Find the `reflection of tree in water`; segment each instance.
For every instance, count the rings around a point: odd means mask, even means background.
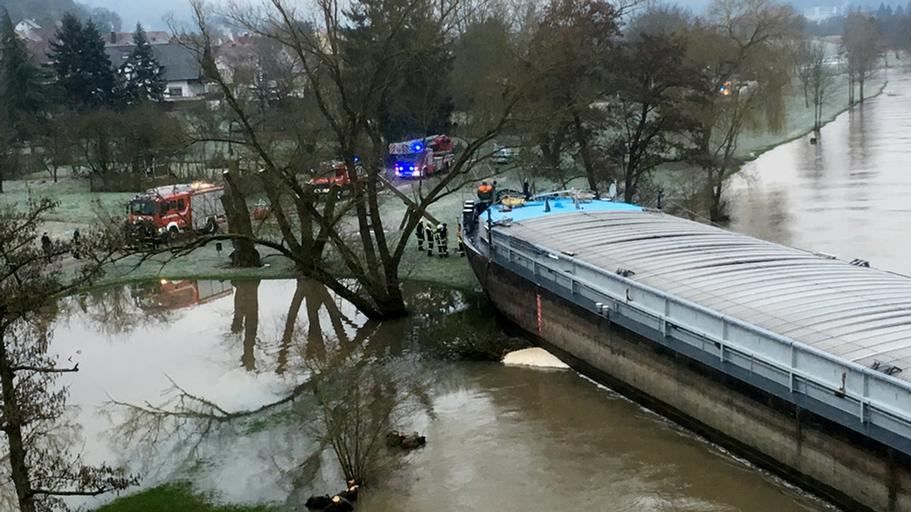
[[[411,324],[412,339],[415,340],[412,350],[418,352],[431,359],[456,360],[499,360],[507,352],[528,346],[527,342],[504,333],[494,319],[494,313],[485,297],[479,294],[467,296],[463,293],[449,289],[432,288],[418,291],[409,297],[421,302],[421,306],[415,305],[416,315]]]
[[[159,282],[144,284],[136,284],[129,286],[118,286],[98,289],[77,295],[72,301],[61,301],[68,309],[67,314],[80,313],[81,317],[88,319],[98,330],[107,335],[114,335],[128,332],[139,327],[168,322],[174,320],[174,312],[165,309],[145,310],[137,298],[138,294],[153,287],[160,287]]]
[[[287,376],[304,375],[307,380],[292,385],[281,399],[249,410],[232,410],[204,397],[187,392],[176,382],[164,401],[156,404],[112,404],[124,418],[115,429],[116,437],[147,465],[161,467],[163,457],[168,457],[170,466],[191,466],[204,450],[218,452],[218,444],[265,429],[270,443],[286,444],[286,448],[269,448],[271,455],[256,456],[273,461],[275,475],[289,487],[292,502],[307,494],[317,474],[325,474],[325,449],[343,463],[334,466],[349,475],[368,479],[380,460],[388,460],[383,443],[377,443],[391,429],[407,425],[418,412],[430,412],[429,382],[433,372],[427,368],[441,354],[440,346],[454,346],[457,342],[443,341],[443,337],[481,338],[489,327],[478,330],[466,328],[465,322],[493,327],[492,319],[485,309],[466,300],[464,294],[452,290],[414,286],[407,289],[416,314],[404,320],[379,323],[367,321],[357,324],[353,308],[321,285],[307,280],[298,280],[280,331],[276,332],[276,374]],[[246,369],[253,369],[252,351],[257,341],[255,327],[258,323],[258,283],[237,283],[232,331],[245,336],[242,360]],[[296,452],[297,462],[289,465],[276,461]],[[264,372],[263,360],[256,360],[256,371]],[[353,459],[346,446],[361,454]],[[309,447],[306,454],[300,453],[301,447]]]
[[[873,122],[872,114],[875,110],[862,104],[849,111],[848,148],[851,170],[870,170],[875,171],[875,166],[869,166],[870,162],[871,152],[867,138],[867,134],[870,129]]]
[[[259,323],[259,305],[258,294],[260,281],[240,281],[233,283],[235,288],[234,301],[234,313],[230,331],[235,334],[243,333],[243,352],[241,358],[241,364],[248,371],[256,370],[255,357],[255,350],[256,340]]]

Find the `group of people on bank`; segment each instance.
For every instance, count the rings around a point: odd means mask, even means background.
[[[75,229],[72,237],[72,241],[67,251],[59,252],[61,249],[54,247],[54,243],[47,232],[44,232],[40,238],[40,244],[46,260],[49,263],[57,256],[64,254],[66,252],[70,252],[75,259],[80,259],[81,257],[82,241],[79,229]]]
[[[439,258],[449,258],[448,224],[444,223],[435,225],[431,221],[422,217],[418,222],[415,232],[419,252],[425,252],[431,258],[434,254],[434,246],[436,246]],[[485,181],[479,185],[477,192],[477,200],[474,204],[475,217],[477,217],[493,204],[496,196],[496,181],[491,184]],[[465,249],[461,224],[459,224],[456,235],[456,239],[459,256],[465,256]],[[527,180],[524,185],[527,194]],[[471,200],[465,203],[472,203]]]
[[[436,246],[439,258],[449,258],[449,235],[448,226],[445,222],[434,226],[432,222],[422,217],[418,222],[415,232],[418,245],[418,250],[422,252],[426,251],[427,256],[432,257],[434,254],[434,247]],[[459,256],[465,256],[464,247],[462,239],[461,226],[458,227],[457,234],[457,244]]]

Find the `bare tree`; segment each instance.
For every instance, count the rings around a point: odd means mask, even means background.
[[[454,186],[476,165],[478,153],[507,125],[523,84],[502,83],[502,99],[495,114],[483,117],[485,123],[474,126],[471,138],[446,175],[417,194],[395,232],[387,229],[381,206],[381,190],[386,144],[382,134],[384,95],[407,73],[435,71],[409,68],[431,42],[422,37],[402,39],[399,35],[413,22],[430,23],[442,31],[455,9],[452,5],[420,0],[402,0],[398,3],[380,5],[365,1],[355,2],[345,8],[334,0],[318,0],[315,5],[316,20],[303,19],[287,0],[270,0],[262,10],[235,5],[227,12],[230,18],[251,32],[278,42],[294,56],[305,80],[305,94],[314,101],[328,133],[328,141],[345,164],[350,184],[350,198],[339,202],[334,193],[319,198],[310,184],[301,178],[301,170],[294,159],[283,159],[266,141],[237,90],[216,66],[216,51],[205,5],[194,1],[196,32],[183,34],[180,38],[195,49],[208,76],[217,84],[241,129],[241,137],[235,142],[255,153],[264,165],[260,175],[283,241],[257,238],[256,243],[276,250],[292,259],[303,276],[321,281],[373,319],[406,315],[399,270],[410,236],[429,205],[454,190]],[[330,247],[341,268],[333,269],[326,261],[325,252]],[[351,287],[340,282],[338,275],[352,276],[358,287]],[[432,29],[420,32],[436,37]],[[352,215],[348,224],[344,222],[349,211]]]
[[[849,93],[849,101],[852,105],[854,101],[854,84],[857,83],[859,90],[859,102],[863,103],[865,97],[864,84],[876,73],[876,65],[882,53],[881,46],[881,37],[873,17],[859,12],[853,12],[846,18],[843,38],[843,45],[848,57],[848,67],[850,92]]]
[[[310,359],[310,367],[313,372],[314,396],[318,405],[318,422],[314,425],[317,436],[324,439],[334,452],[346,479],[368,485],[382,468],[386,436],[401,425],[406,419],[423,409],[432,414],[430,399],[425,394],[426,386],[420,385],[414,372],[395,367],[395,362],[360,358],[340,358],[330,357],[323,359]]]
[[[818,137],[822,124],[823,108],[833,97],[836,73],[826,60],[826,50],[824,45],[819,42],[810,44],[804,57],[805,59],[801,65],[801,75],[806,77],[804,81],[807,95],[811,99],[814,110],[814,130]]]
[[[595,138],[598,128],[603,125],[604,113],[592,105],[601,99],[613,49],[618,44],[620,12],[613,4],[599,0],[553,0],[545,7],[542,18],[535,29],[530,45],[530,67],[539,78],[527,107],[532,121],[529,125],[537,140],[546,168],[559,169],[564,149],[572,142],[591,189],[598,190],[600,182],[606,181],[608,171],[603,161],[599,161]]]
[[[98,495],[135,484],[137,479],[120,469],[107,466],[92,467],[83,465],[78,457],[50,440],[50,435],[66,408],[67,389],[55,382],[62,373],[78,372],[78,364],[61,364],[51,351],[53,305],[60,296],[78,289],[99,277],[105,264],[111,261],[121,245],[114,228],[87,234],[81,240],[79,249],[81,260],[68,262],[64,271],[61,261],[72,249],[66,244],[58,243],[42,246],[37,243],[37,235],[46,215],[56,207],[52,201],[30,204],[26,212],[16,212],[9,207],[0,210],[0,401],[0,429],[4,432],[9,449],[8,462],[20,510],[26,512],[49,510],[62,507],[61,497],[77,495]]]
[[[684,156],[685,135],[694,128],[694,121],[684,105],[694,85],[694,72],[685,66],[685,42],[681,37],[670,34],[642,34],[630,36],[618,50],[616,58],[617,68],[625,70],[611,80],[611,89],[617,93],[608,106],[607,155],[619,172],[625,201],[632,202],[639,189],[640,183],[660,164],[680,159]]]
[[[797,27],[796,18],[791,8],[768,0],[716,0],[709,10],[708,18],[695,24],[688,38],[689,58],[694,69],[701,70],[701,84],[698,89],[698,99],[690,104],[698,124],[693,141],[694,149],[692,159],[706,174],[706,191],[711,221],[724,221],[727,217],[723,194],[728,178],[739,170],[741,162],[736,155],[741,134],[748,130],[781,130],[784,124],[784,101],[790,82],[793,59],[789,57]]]
[[[43,166],[55,183],[58,181],[59,170],[64,166],[73,164],[75,151],[70,124],[73,120],[70,116],[63,115],[51,120],[47,123],[45,131],[41,140],[40,156]]]

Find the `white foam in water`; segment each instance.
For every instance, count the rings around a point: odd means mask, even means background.
[[[552,354],[541,348],[533,347],[519,350],[508,353],[503,359],[504,364],[510,366],[519,366],[556,369],[567,369],[570,367]]]

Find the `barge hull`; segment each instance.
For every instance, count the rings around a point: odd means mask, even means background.
[[[911,511],[911,461],[907,455],[772,394],[747,384],[695,359],[666,348],[659,342],[661,334],[635,325],[622,326],[568,301],[487,258],[469,244],[468,255],[474,271],[491,301],[502,315],[580,371],[729,449],[848,510],[883,512]]]

